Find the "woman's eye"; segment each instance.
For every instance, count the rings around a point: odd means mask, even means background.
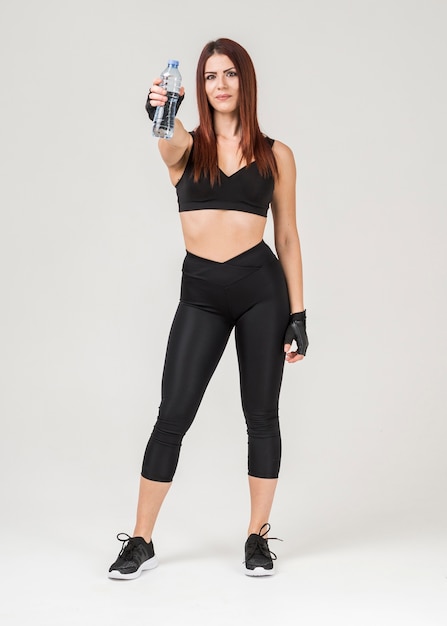
[[[233,77],[237,76],[237,73],[235,71],[231,71],[227,73],[228,78],[229,77]]]
[[[205,77],[207,81],[208,80],[211,80],[215,78],[215,75],[212,75],[210,74]]]

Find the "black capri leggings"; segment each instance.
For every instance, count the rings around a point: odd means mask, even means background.
[[[254,247],[223,263],[205,259],[188,252],[183,263],[180,301],[169,336],[162,382],[162,396],[158,417],[144,455],[142,476],[155,481],[170,482],[176,470],[182,440],[193,421],[208,383],[221,357],[231,332],[234,327],[240,377],[240,389],[248,436],[248,475],[264,478],[276,478],[279,472],[281,452],[278,404],[284,364],[284,336],[289,316],[289,303],[286,283],[280,262],[265,242],[261,242]]]

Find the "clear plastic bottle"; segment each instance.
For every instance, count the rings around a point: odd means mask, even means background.
[[[176,60],[169,60],[167,68],[162,72],[161,77],[163,80],[160,86],[167,90],[167,101],[164,106],[157,107],[154,116],[153,131],[153,135],[160,138],[169,139],[172,137],[174,130],[174,123],[181,84],[181,76],[178,68],[179,62]]]

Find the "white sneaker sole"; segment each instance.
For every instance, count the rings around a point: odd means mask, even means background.
[[[252,570],[245,567],[244,568],[244,573],[248,576],[256,577],[267,576],[271,576],[275,574],[274,568],[270,569],[272,570],[267,570],[261,567],[258,567]]]
[[[117,570],[113,570],[108,573],[108,577],[112,579],[126,579],[124,580],[134,579],[140,576],[143,571],[153,569],[157,567],[159,563],[156,555],[153,557],[143,562],[140,566],[135,572],[127,574],[123,574]]]

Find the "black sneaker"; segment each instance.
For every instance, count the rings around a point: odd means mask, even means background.
[[[115,579],[133,579],[138,577],[143,570],[147,570],[155,568],[158,564],[158,560],[154,553],[154,549],[152,541],[148,543],[141,537],[131,537],[125,533],[119,533],[116,538],[124,543],[117,559],[109,569],[108,577]],[[121,536],[125,536],[124,540]]]
[[[245,546],[245,574],[251,576],[259,576],[274,575],[273,560],[277,560],[277,556],[269,549],[267,540],[264,536],[270,531],[270,524],[266,523],[261,528],[258,534],[251,534],[246,541]],[[265,528],[264,532],[261,531]]]

